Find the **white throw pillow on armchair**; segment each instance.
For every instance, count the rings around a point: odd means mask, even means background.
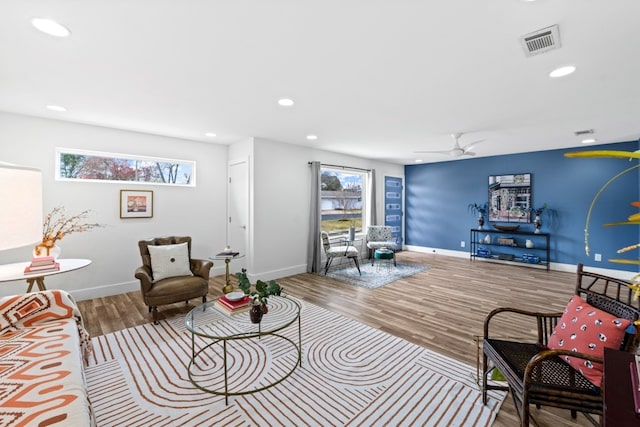
[[[190,267],[188,248],[188,242],[170,245],[148,246],[151,262],[153,281],[156,282],[166,278],[180,276],[193,276]]]

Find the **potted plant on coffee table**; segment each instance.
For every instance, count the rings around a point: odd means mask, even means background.
[[[252,286],[246,274],[246,269],[242,269],[241,271],[235,274],[238,281],[239,288],[248,296],[252,297],[252,306],[250,312],[251,321],[254,323],[260,323],[262,316],[268,312],[267,301],[269,296],[280,296],[283,289],[274,279],[268,282],[257,280],[253,290],[250,290]]]

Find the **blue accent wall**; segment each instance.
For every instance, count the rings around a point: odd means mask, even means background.
[[[608,150],[634,151],[639,149],[639,142],[630,142],[565,149],[405,166],[405,206],[405,245],[460,251],[469,250],[469,229],[477,227],[477,219],[467,208],[470,203],[483,203],[488,201],[488,175],[532,173],[532,205],[537,208],[545,203],[557,213],[554,222],[544,215],[542,230],[551,234],[551,262],[570,264],[582,263],[588,266],[618,270],[639,271],[637,266],[608,262],[612,258],[639,259],[639,250],[634,250],[621,255],[615,252],[620,248],[640,242],[640,227],[633,225],[606,227],[602,224],[626,220],[628,216],[639,211],[630,202],[640,200],[640,173],[637,168],[615,180],[599,197],[592,212],[589,229],[590,257],[586,256],[584,232],[587,214],[592,200],[602,186],[613,177],[628,168],[638,164],[638,160],[602,158],[565,158],[564,154],[571,151]],[[520,224],[520,230],[534,230],[533,224]],[[602,262],[594,261],[594,253],[602,254]],[[468,245],[463,249],[459,246],[462,240]],[[486,222],[485,228],[494,224]]]

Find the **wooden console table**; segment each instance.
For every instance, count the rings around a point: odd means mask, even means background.
[[[31,292],[33,288],[34,284],[38,286],[38,290],[42,291],[46,290],[44,281],[44,277],[47,276],[63,273],[83,268],[91,264],[91,260],[85,259],[59,259],[56,261],[60,264],[60,269],[56,271],[52,271],[30,274],[25,274],[24,271],[27,266],[30,265],[30,262],[23,262],[10,264],[0,265],[0,282],[4,282],[22,280],[26,280],[28,285],[27,292]]]

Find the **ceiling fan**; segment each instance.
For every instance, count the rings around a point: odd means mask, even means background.
[[[454,140],[454,146],[450,150],[438,151],[416,151],[415,153],[441,154],[447,154],[453,157],[459,157],[464,155],[469,156],[475,156],[477,153],[470,151],[475,145],[485,140],[484,139],[478,140],[470,143],[463,146],[460,146],[459,140],[463,133],[453,133],[451,135]]]

